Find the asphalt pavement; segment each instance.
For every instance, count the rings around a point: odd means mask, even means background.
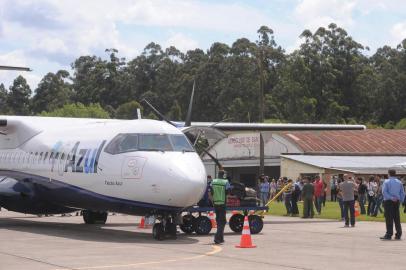
[[[344,228],[342,221],[266,216],[263,232],[252,236],[252,241],[258,247],[250,249],[241,249],[234,247],[240,243],[241,235],[233,233],[227,226],[225,232],[225,243],[219,246],[213,244],[214,228],[210,235],[202,236],[179,233],[176,240],[157,241],[152,238],[150,229],[138,229],[140,218],[126,215],[110,215],[106,225],[84,225],[81,216],[60,217],[62,216],[40,217],[15,213],[2,210],[0,214],[0,270],[19,270],[24,269],[37,270],[78,269],[82,270],[113,269],[186,269],[190,270],[223,269],[315,269],[369,269],[406,269],[406,241],[383,241],[378,238],[385,233],[385,223],[373,222],[358,222],[354,228]]]

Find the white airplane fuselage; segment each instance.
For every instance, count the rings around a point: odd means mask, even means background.
[[[206,187],[206,173],[200,157],[194,152],[189,143],[185,144],[186,137],[180,130],[162,121],[148,120],[114,120],[1,116],[0,119],[7,119],[7,124],[0,128],[3,133],[0,137],[0,206],[16,211],[28,213],[45,213],[68,212],[74,209],[88,209],[96,211],[110,211],[141,215],[171,212],[177,212],[196,203],[202,196]]]

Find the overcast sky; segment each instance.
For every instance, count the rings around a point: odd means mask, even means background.
[[[79,56],[87,54],[104,56],[104,48],[118,48],[120,56],[130,59],[139,54],[148,43],[153,41],[165,48],[172,45],[183,51],[196,48],[208,49],[213,42],[219,41],[231,45],[237,38],[246,37],[254,41],[257,37],[256,30],[262,25],[266,25],[274,30],[277,43],[289,52],[297,48],[301,41],[298,37],[304,29],[316,30],[320,26],[327,26],[330,22],[334,22],[345,29],[357,41],[371,48],[370,54],[383,45],[397,46],[406,36],[406,0],[261,0],[239,1],[217,0],[172,0],[4,0],[0,0],[0,65],[28,66],[34,70],[29,73],[21,73],[27,79],[33,90],[44,75],[48,72],[55,72],[60,69],[71,71],[70,64]],[[0,71],[0,81],[8,88],[12,81],[19,73]]]

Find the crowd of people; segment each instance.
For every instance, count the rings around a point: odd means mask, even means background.
[[[303,201],[303,218],[313,218],[315,214],[319,216],[326,204],[327,194],[330,193],[330,201],[337,202],[340,208],[340,219],[345,221],[345,226],[355,226],[355,217],[354,219],[355,203],[359,204],[360,214],[375,217],[385,212],[384,197],[384,193],[383,188],[385,179],[390,179],[391,175],[372,175],[368,177],[355,177],[345,174],[338,176],[333,176],[328,183],[324,181],[317,175],[313,177],[305,176],[294,181],[285,177],[270,180],[267,176],[261,175],[259,181],[259,190],[261,205],[266,205],[269,200],[273,199],[278,202],[284,202],[287,216],[299,216],[298,201]],[[404,190],[406,183],[406,178],[402,178],[401,182]],[[400,198],[399,202],[405,204],[405,198]],[[404,211],[406,211],[405,205]]]

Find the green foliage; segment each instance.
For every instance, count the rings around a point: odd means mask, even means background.
[[[53,111],[64,106],[64,105],[69,103],[71,98],[73,94],[72,87],[66,80],[69,76],[68,72],[64,70],[59,70],[56,74],[52,73],[47,73],[44,77],[40,82],[37,89],[35,91],[36,93],[32,100],[33,112],[38,113],[44,111]]]
[[[40,116],[57,117],[64,117],[85,118],[104,118],[102,119],[110,118],[108,113],[98,103],[94,104],[92,103],[87,106],[81,103],[73,103],[71,104],[67,104],[60,108],[50,112],[43,112],[39,114]]]
[[[142,106],[136,101],[130,101],[119,106],[116,111],[115,117],[119,119],[137,119],[137,108],[142,109]]]
[[[182,115],[181,108],[177,100],[176,99],[172,106],[170,110],[168,115],[170,120],[178,121],[182,120]]]
[[[0,114],[7,114],[9,110],[8,107],[7,101],[8,97],[8,94],[6,88],[5,89],[4,84],[1,83],[0,86]]]
[[[80,103],[86,105],[97,103],[106,110],[111,117],[135,119],[137,105],[130,105],[128,101],[147,99],[160,111],[171,119],[185,120],[193,83],[195,82],[195,97],[193,107],[193,121],[223,121],[261,122],[265,119],[276,119],[281,122],[300,123],[364,123],[373,128],[394,128],[406,115],[406,40],[394,48],[387,46],[380,48],[371,56],[366,56],[364,46],[356,41],[343,29],[332,23],[326,27],[321,27],[314,32],[305,29],[300,36],[302,42],[299,48],[291,53],[287,53],[276,42],[274,29],[262,25],[257,31],[258,39],[254,41],[244,38],[237,39],[232,45],[216,42],[206,51],[196,49],[183,53],[174,47],[164,48],[154,42],[148,43],[141,54],[128,61],[120,57],[116,48],[107,49],[105,57],[92,55],[79,56],[72,65],[72,77],[66,70],[45,75],[31,99],[31,91],[22,76],[16,78],[8,93],[0,85],[0,113],[11,113],[23,115],[35,114],[42,111],[55,111],[70,103]],[[150,118],[157,118],[147,106],[143,114]]]
[[[19,75],[14,81],[10,89],[8,96],[8,106],[12,114],[19,115],[31,115],[31,103],[30,99],[31,93],[31,89],[27,83],[26,79]]]
[[[397,129],[406,129],[406,118],[401,119],[399,122],[398,122],[394,128]]]

